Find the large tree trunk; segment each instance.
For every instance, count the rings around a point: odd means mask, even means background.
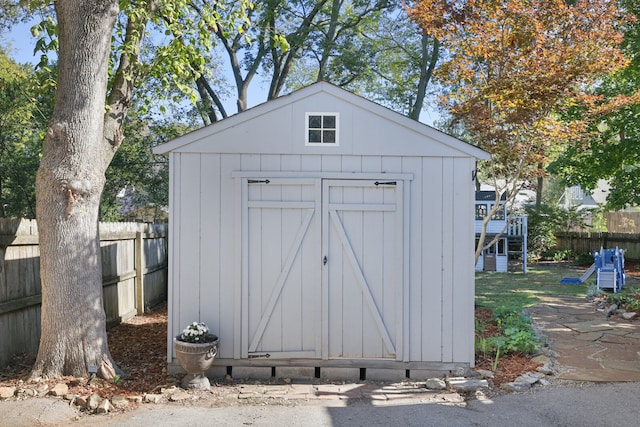
[[[98,223],[99,202],[105,181],[105,171],[111,159],[105,147],[104,124],[108,64],[112,31],[118,11],[118,0],[56,0],[54,4],[59,26],[58,85],[54,110],[44,144],[44,149],[36,181],[36,210],[39,230],[42,291],[42,334],[37,358],[32,377],[52,377],[66,375],[82,376],[86,374],[88,365],[97,365],[99,375],[105,378],[113,377],[117,369],[108,350],[103,300]]]
[[[416,98],[409,112],[408,117],[418,121],[424,105],[424,100],[426,96],[427,87],[430,81],[439,57],[439,40],[424,33],[421,35],[421,59],[420,76],[416,93]],[[430,42],[432,46],[431,53],[428,49]]]
[[[535,205],[536,209],[540,209],[542,202],[544,181],[543,172],[544,165],[540,162],[538,165],[539,174],[537,178],[536,195],[536,200]]]

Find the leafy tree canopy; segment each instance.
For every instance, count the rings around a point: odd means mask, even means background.
[[[541,174],[549,156],[551,146],[571,143],[584,136],[587,120],[562,121],[562,116],[579,107],[585,109],[597,108],[597,99],[587,92],[602,76],[626,66],[627,60],[619,48],[622,38],[622,27],[631,20],[613,0],[596,0],[569,2],[562,0],[472,0],[460,1],[422,0],[410,10],[411,17],[428,33],[439,39],[445,51],[443,62],[434,76],[444,88],[441,104],[451,117],[451,124],[464,132],[464,137],[490,153],[493,158],[481,166],[482,175],[496,190],[496,205],[501,194],[506,191],[511,201],[522,186]],[[484,236],[483,230],[475,256],[481,253]],[[494,212],[489,212],[485,224]]]
[[[626,65],[626,59],[618,47],[622,39],[621,28],[626,19],[615,1],[579,1],[572,5],[560,0],[502,0],[452,1],[427,0],[418,2],[411,15],[425,30],[438,38],[446,50],[446,58],[435,76],[447,88],[441,102],[455,123],[461,124],[471,141],[493,154],[500,164],[495,166],[495,171],[503,176],[509,166],[522,161],[536,165],[544,154],[548,142],[570,135],[577,135],[578,127],[568,127],[551,113],[592,101],[583,90],[605,74]]]
[[[42,74],[34,72],[25,66],[18,65],[0,49],[0,217],[18,217],[35,218],[35,174],[39,163],[42,139],[48,118],[52,107],[52,93],[41,87]]]
[[[565,149],[549,167],[549,171],[564,179],[567,185],[579,184],[585,189],[590,190],[595,189],[600,179],[607,179],[611,186],[607,201],[607,209],[620,209],[630,206],[640,206],[640,125],[640,98],[638,94],[640,90],[640,25],[636,18],[625,23],[623,50],[631,60],[626,67],[606,77],[594,92],[594,98],[601,107],[589,120],[589,138]],[[636,17],[640,11],[640,3],[636,0],[627,0],[622,3],[626,11]],[[578,109],[570,119],[575,116],[584,117],[584,112]]]

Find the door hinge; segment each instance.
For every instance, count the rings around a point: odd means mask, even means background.
[[[323,265],[326,265],[328,260],[327,261],[327,256],[324,256],[323,261]]]
[[[373,184],[377,186],[382,185],[393,185],[393,186],[397,185],[397,183],[396,181],[382,182],[377,181]]]
[[[250,354],[247,356],[249,359],[258,358],[269,358],[272,356],[268,353],[264,353],[266,354]]]
[[[264,180],[248,180],[249,185],[250,184],[259,183],[269,184],[270,182],[270,180],[268,179]]]

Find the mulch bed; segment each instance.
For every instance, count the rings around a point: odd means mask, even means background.
[[[167,374],[167,316],[166,305],[142,316],[137,316],[108,331],[109,346],[113,358],[119,366],[127,375],[116,382],[110,382],[95,378],[88,386],[85,380],[69,377],[63,379],[70,387],[69,393],[83,395],[97,393],[103,397],[110,397],[114,395],[129,396],[158,392],[162,388],[177,384],[179,379]],[[494,373],[493,385],[498,387],[501,383],[512,381],[520,375],[528,371],[533,371],[538,365],[531,362],[529,355],[504,355],[499,358],[498,368]],[[35,357],[23,354],[15,356],[11,363],[0,371],[0,385],[16,385],[22,381],[27,381]],[[497,333],[497,328],[491,324],[491,310],[478,309],[475,314],[485,325],[485,336]],[[477,356],[476,369],[492,370],[493,359]],[[50,381],[50,388],[61,380]]]
[[[492,381],[494,386],[500,386],[501,384],[514,381],[517,377],[527,372],[533,372],[542,364],[536,363],[531,361],[532,355],[518,353],[501,355],[498,359],[497,369],[494,372],[493,367],[495,359],[492,355],[484,355],[479,352],[476,355],[476,369],[493,371],[494,377]],[[493,310],[485,308],[477,308],[475,312],[476,317],[476,321],[483,325],[481,336],[487,338],[499,335],[497,324],[493,319]]]
[[[87,385],[87,379],[81,379],[69,377],[47,381],[51,389],[56,383],[64,382],[68,385],[70,394],[85,395],[96,393],[103,397],[109,398],[115,395],[128,396],[141,395],[147,393],[159,392],[161,388],[174,385],[178,382],[176,378],[167,374],[167,314],[166,305],[142,316],[137,316],[113,328],[107,332],[110,351],[114,360],[127,376],[114,382],[106,381],[99,378],[94,379]],[[17,354],[5,368],[0,369],[0,385],[15,386],[23,382],[27,382],[35,359],[34,355]]]

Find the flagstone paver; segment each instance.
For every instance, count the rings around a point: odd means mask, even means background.
[[[529,314],[546,339],[559,367],[557,378],[586,381],[640,381],[640,320],[626,320],[616,316],[606,317],[605,313],[597,311],[594,304],[578,297],[555,297],[545,299],[537,306],[530,309]]]
[[[613,325],[606,320],[598,319],[593,320],[575,323],[563,323],[563,325],[577,332],[581,333],[585,333],[601,331],[610,330],[615,329],[615,325]]]

